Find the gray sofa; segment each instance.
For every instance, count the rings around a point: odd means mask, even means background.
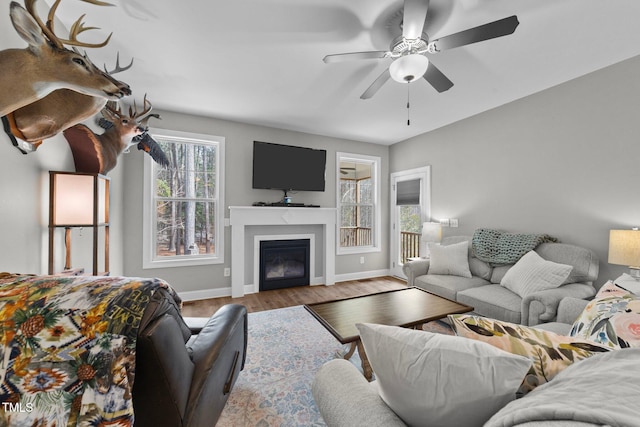
[[[375,381],[370,384],[353,364],[340,358],[325,364],[316,375],[312,387],[314,399],[328,427],[352,427],[356,426],[371,427],[402,427],[407,426],[384,402],[378,393]],[[526,427],[582,427],[602,425],[602,423],[568,420],[572,418],[565,410],[562,416],[545,417],[543,421],[536,421],[497,423],[494,418],[500,419],[505,413],[514,412],[513,405],[519,405],[535,413],[539,410],[534,405],[546,394],[552,400],[557,394],[557,387],[554,383],[555,377],[546,386],[512,402],[498,411],[487,424]],[[631,372],[627,369],[610,369],[614,361],[604,359],[602,363],[594,359],[601,355],[592,357],[594,363],[582,365],[590,369],[587,374],[582,373],[579,378],[585,382],[579,385],[577,394],[584,392],[578,399],[597,399],[599,395],[593,393],[591,388],[600,389],[604,386],[601,378],[620,378],[621,382],[640,381],[640,367]],[[573,322],[580,314],[588,301],[571,298],[564,298],[559,305],[557,320],[536,327],[558,333],[565,333],[569,331]],[[615,414],[618,410],[616,405],[625,405],[622,401],[634,398],[624,395],[630,391],[614,386],[602,393],[613,393],[606,396],[605,403],[607,411]],[[620,350],[611,353],[629,354],[634,365],[639,355],[640,349]],[[632,403],[630,408],[621,408],[620,412],[640,417],[640,409]],[[577,369],[579,365],[589,361],[588,359],[574,364]],[[623,423],[614,423],[612,418],[611,425],[632,425]],[[574,406],[584,410],[581,402]],[[636,394],[639,386],[633,385]],[[572,403],[562,402],[571,408]],[[585,415],[579,418],[589,418]],[[516,413],[522,410],[515,409]]]
[[[469,242],[469,268],[472,274],[471,278],[449,275],[429,274],[430,261],[425,258],[404,263],[403,270],[410,286],[416,286],[436,294],[474,307],[474,312],[483,316],[519,324],[531,326],[556,320],[558,303],[565,297],[584,299],[594,296],[596,291],[592,283],[598,278],[599,262],[596,256],[591,250],[574,245],[559,243],[543,243],[537,246],[535,250],[543,259],[558,263],[572,265],[573,269],[561,287],[537,292],[522,298],[499,283],[512,265],[493,266],[475,257],[471,249],[471,236],[455,236],[442,239],[442,245],[449,245],[465,241]]]

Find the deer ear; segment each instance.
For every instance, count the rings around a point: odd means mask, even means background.
[[[118,117],[116,116],[110,111],[106,108],[100,111],[102,115],[105,119],[113,124],[113,123],[118,121]]]
[[[42,31],[34,19],[21,5],[14,1],[10,5],[10,16],[14,27],[18,33],[30,46],[33,50],[35,48],[39,50],[47,41]]]

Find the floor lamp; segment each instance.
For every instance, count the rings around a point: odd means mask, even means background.
[[[104,229],[104,274],[109,274],[109,191],[110,179],[106,176],[94,173],[58,172],[50,171],[49,227],[49,262],[48,266],[49,274],[54,274],[54,236],[56,228],[65,228],[65,270],[69,270],[71,266],[71,229],[80,227],[93,229],[93,275],[98,275],[98,257],[99,251],[98,244],[100,227]]]

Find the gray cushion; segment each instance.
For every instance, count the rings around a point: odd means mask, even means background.
[[[492,267],[487,263],[470,255],[469,260],[469,268],[473,276],[477,276],[482,278],[486,280],[490,280],[492,275]]]
[[[473,253],[471,243],[471,236],[451,236],[442,239],[441,245],[446,246],[462,242],[468,242],[468,256],[469,268],[472,275],[480,277],[486,280],[490,280],[493,268],[487,263],[473,256]]]
[[[330,426],[351,426],[360,425],[365,426],[406,427],[406,425],[383,401],[374,385],[368,382],[365,378],[352,363],[343,359],[334,359],[324,364],[319,370],[312,383],[312,391],[315,402],[326,424]]]
[[[489,344],[459,337],[376,324],[356,324],[366,352],[377,379],[378,389],[381,397],[394,412],[409,425],[417,427],[439,426],[444,427],[480,427],[496,412],[516,397],[516,392],[532,363],[529,358],[503,351]]]
[[[502,280],[507,271],[514,265],[512,264],[509,265],[497,266],[493,268],[491,277],[490,282],[495,284],[499,284]]]
[[[472,276],[469,269],[468,252],[468,242],[461,242],[455,244],[444,246],[431,243],[428,244],[430,256],[430,266],[427,274],[453,275],[470,278]]]
[[[570,265],[562,264],[544,259],[534,251],[530,251],[520,258],[520,260],[511,268],[507,272],[501,281],[500,284],[523,298],[532,293],[540,291],[559,287],[569,275],[573,267]]]
[[[441,275],[424,275],[416,278],[414,282],[414,285],[445,298],[456,300],[456,295],[461,291],[472,288],[482,287],[489,284],[489,282],[479,277],[464,278],[459,276]]]
[[[518,324],[522,323],[521,312],[522,299],[518,295],[499,285],[495,284],[491,284],[480,288],[472,288],[462,291],[457,294],[457,301],[474,307],[474,312],[483,316]]]
[[[594,252],[586,248],[568,244],[558,243],[542,243],[534,250],[543,258],[558,263],[572,265],[573,269],[563,284],[580,282],[587,283],[591,283],[597,279],[599,270],[599,264],[598,259]]]

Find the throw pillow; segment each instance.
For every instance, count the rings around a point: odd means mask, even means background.
[[[508,353],[483,343],[452,336],[389,326],[369,324],[357,324],[365,350],[377,380],[378,392],[387,405],[407,424],[413,426],[470,427],[481,426],[496,412],[516,397],[516,392],[531,364],[527,358]]]
[[[636,295],[640,295],[640,280],[637,279],[626,273],[624,273],[613,282],[617,285],[623,288]]]
[[[520,388],[519,394],[525,394],[532,390],[539,385],[549,381],[557,374],[574,362],[587,358],[598,353],[609,351],[606,347],[600,346],[590,341],[533,328],[474,315],[449,315],[450,319],[454,328],[456,335],[488,343],[503,350],[529,358],[533,363]]]
[[[528,295],[543,290],[550,289],[559,287],[569,275],[573,267],[570,265],[561,264],[550,261],[544,259],[534,251],[530,251],[523,256],[507,271],[500,284],[523,298]]]
[[[472,277],[469,267],[468,254],[469,243],[467,241],[449,245],[443,246],[432,243],[428,244],[430,255],[430,265],[427,274],[452,275],[470,278]]]
[[[615,349],[633,347],[640,347],[640,297],[619,286],[612,281],[608,281],[598,292],[593,300],[589,302],[581,314],[572,326],[570,335],[578,338],[587,339],[604,346]]]

